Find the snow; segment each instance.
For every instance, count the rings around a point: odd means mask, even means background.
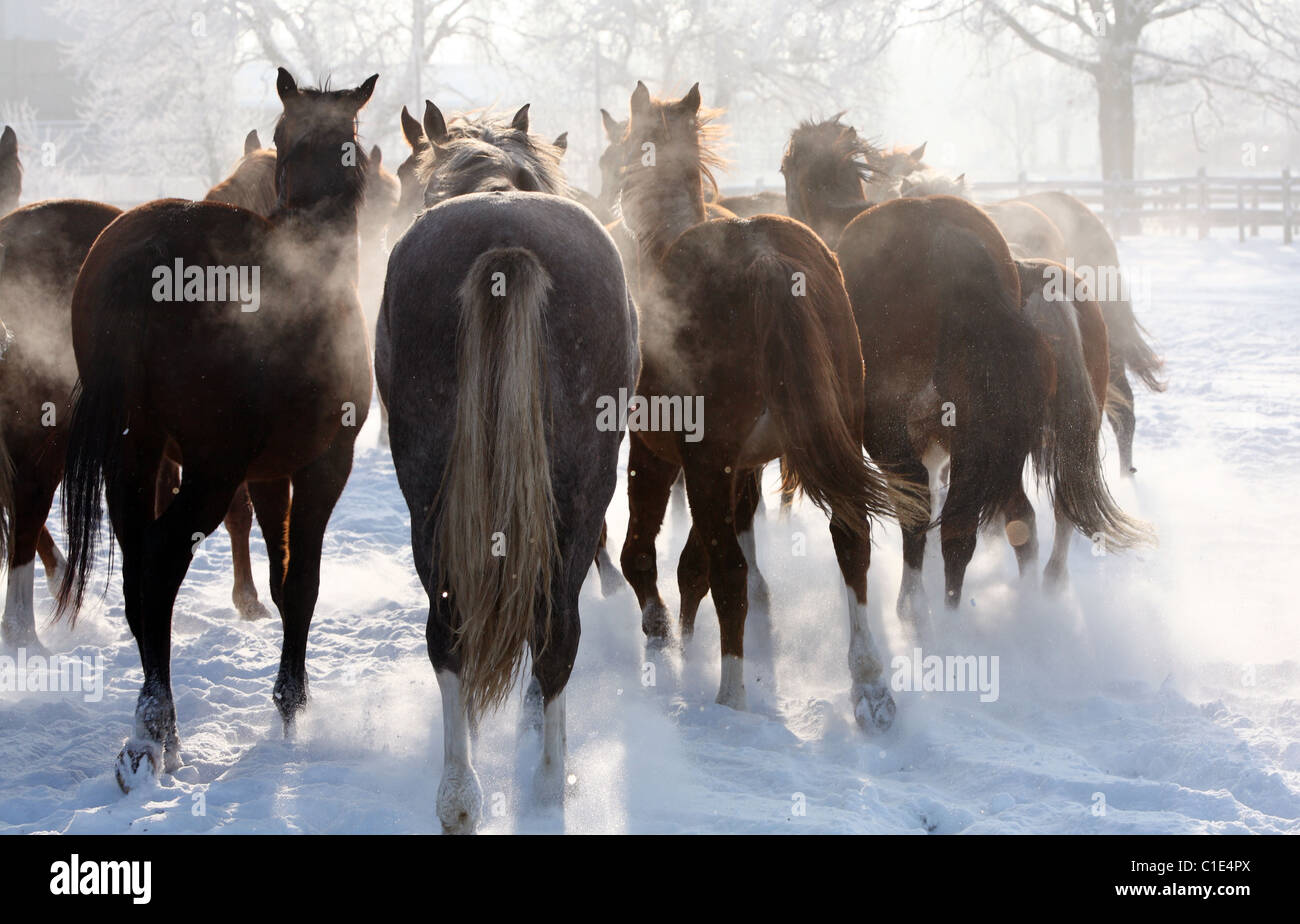
[[[1081,537],[1071,550],[1071,588],[1058,600],[1018,583],[1012,549],[995,535],[981,539],[958,613],[936,612],[937,634],[924,653],[998,656],[1001,695],[985,704],[976,693],[899,692],[896,726],[880,738],[864,738],[851,713],[843,589],[823,517],[805,504],[782,523],[771,490],[756,524],[758,555],[773,595],[771,619],[751,612],[746,673],[750,712],[739,713],[714,704],[719,674],[718,633],[711,601],[702,605],[690,651],[646,667],[638,612],[629,588],[603,600],[594,570],[583,591],[583,641],[568,693],[569,771],[578,780],[562,817],[531,808],[525,797],[540,748],[516,728],[521,695],[482,726],[474,759],[485,791],[484,831],[656,832],[1077,833],[1300,832],[1300,625],[1294,591],[1300,499],[1294,490],[1300,445],[1300,329],[1295,320],[1298,253],[1275,242],[1141,238],[1121,243],[1123,263],[1148,274],[1152,301],[1138,309],[1168,362],[1169,392],[1138,395],[1137,481],[1118,482],[1109,430],[1107,460],[1114,490],[1127,509],[1156,523],[1162,544],[1138,554],[1095,556]],[[281,637],[277,621],[240,622],[230,601],[229,545],[223,530],[203,544],[178,599],[174,621],[173,680],[185,764],[179,772],[123,796],[112,779],[112,760],[128,732],[142,671],[123,617],[118,573],[75,627],[43,627],[44,643],[67,656],[105,658],[106,688],[99,703],[73,693],[0,693],[0,832],[433,832],[441,756],[440,699],[424,649],[425,600],[412,566],[406,510],[371,415],[349,484],[331,522],[308,660],[313,699],[293,741],[284,740],[271,696]],[[902,572],[898,530],[887,526],[876,536],[870,580],[872,630],[889,658],[912,653],[892,611]],[[676,602],[675,561],[686,533],[685,510],[673,506],[660,545],[661,586],[672,610]],[[928,547],[925,582],[931,602],[942,600],[942,566],[936,537]],[[622,480],[608,516],[615,555],[627,522]],[[1043,564],[1052,532],[1050,509],[1037,503]],[[253,565],[266,603],[265,555],[256,534]],[[37,575],[37,613],[48,612],[49,594]]]

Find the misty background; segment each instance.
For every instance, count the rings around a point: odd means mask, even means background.
[[[570,135],[565,164],[571,183],[594,191],[599,185],[596,161],[605,143],[599,108],[625,119],[630,91],[640,78],[658,95],[676,95],[699,80],[706,105],[726,107],[728,173],[719,178],[729,192],[782,186],[777,166],[790,131],[800,119],[847,111],[846,120],[884,145],[928,143],[928,162],[977,181],[1181,176],[1205,167],[1213,175],[1278,176],[1284,166],[1300,167],[1300,4],[1220,0],[940,0],[828,0],[791,6],[777,0],[397,0],[359,4],[350,0],[0,0],[0,119],[16,128],[26,173],[23,200],[76,195],[127,205],[162,195],[198,197],[230,171],[251,128],[268,144],[279,106],[273,87],[275,67],[284,64],[304,83],[330,77],[342,86],[379,72],[378,92],[362,114],[361,138],[381,145],[389,170],[407,156],[397,117],[403,104],[419,117],[426,97],[448,112],[488,105],[510,110],[530,101],[535,132]]]

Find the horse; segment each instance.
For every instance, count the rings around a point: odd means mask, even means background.
[[[284,639],[274,698],[288,737],[309,697],[305,661],[308,631],[318,595],[321,552],[326,523],[350,473],[354,441],[368,411],[372,384],[366,334],[357,294],[357,217],[365,187],[365,154],[355,139],[356,117],[373,92],[378,74],[348,90],[302,88],[280,67],[275,85],[284,109],[275,127],[277,205],[268,219],[229,204],[168,199],[146,203],[119,216],[96,239],[82,266],[72,298],[72,339],[80,381],[68,437],[63,511],[69,539],[67,572],[59,590],[56,619],[78,611],[93,567],[104,495],[121,553],[125,616],[139,648],[144,675],[132,733],[114,763],[118,784],[127,792],[143,777],[177,770],[182,760],[170,675],[170,637],[174,600],[198,546],[220,523],[240,485],[246,483],[269,550],[271,596],[283,619]],[[182,465],[181,489],[160,517],[154,519],[154,491],[164,457]],[[354,165],[339,155],[345,144],[357,151]]]
[[[12,127],[6,125],[0,135],[0,217],[15,209],[21,194],[23,169],[18,154],[17,136]]]
[[[66,564],[45,523],[64,470],[64,456],[77,371],[72,349],[71,301],[78,271],[94,240],[122,211],[112,206],[83,200],[57,199],[26,205],[0,219],[0,311],[16,336],[0,367],[0,413],[12,478],[12,509],[5,608],[0,624],[0,639],[6,647],[43,651],[36,629],[33,597],[36,555],[40,556],[51,593],[57,593]]]
[[[1041,445],[1034,450],[1034,467],[1041,480],[1057,467],[1067,463],[1093,480],[1100,480],[1099,433],[1107,399],[1110,364],[1106,325],[1098,301],[1087,292],[1086,282],[1060,263],[1042,259],[1017,260],[1024,312],[1050,345],[1057,371],[1057,389],[1048,408],[1048,422]],[[1079,480],[1066,474],[1055,480],[1060,487],[1054,494],[1055,532],[1053,548],[1043,576],[1048,589],[1060,590],[1068,580],[1068,545],[1077,519],[1106,524],[1137,541],[1151,538],[1147,527],[1123,515],[1102,483],[1082,493],[1074,489]],[[1028,576],[1037,560],[1037,539],[1033,509],[1023,491],[1013,510],[1008,510],[1006,533],[1015,550],[1022,576]],[[1071,515],[1070,508],[1083,508],[1094,507],[1086,516]]]
[[[1147,341],[1145,329],[1137,319],[1128,292],[1120,275],[1118,253],[1113,239],[1101,221],[1089,207],[1075,197],[1063,192],[1046,191],[1022,196],[1018,200],[1039,209],[1055,223],[1064,237],[1068,256],[1073,258],[1075,269],[1090,268],[1096,278],[1114,278],[1117,291],[1099,295],[1102,312],[1106,322],[1110,347],[1110,393],[1106,412],[1117,442],[1121,475],[1128,476],[1135,474],[1132,449],[1136,425],[1133,390],[1127,377],[1130,371],[1152,392],[1164,392],[1166,384],[1161,377],[1163,361]]]
[[[1049,408],[1060,387],[1056,361],[1048,342],[1021,308],[1020,276],[1005,240],[987,213],[953,195],[892,199],[868,208],[863,190],[872,155],[851,127],[836,120],[801,124],[793,133],[781,165],[793,211],[831,234],[861,335],[866,373],[865,446],[877,465],[920,497],[929,515],[929,472],[946,456],[950,461],[950,488],[938,520],[945,571],[945,606],[956,609],[979,528],[1002,514],[1012,524],[1026,517],[1022,477],[1026,460],[1049,439],[1056,448],[1050,467],[1040,470],[1073,526],[1119,550],[1138,542],[1142,531],[1113,507],[1096,461],[1096,448],[1060,438]],[[921,575],[928,523],[913,521],[902,525],[905,572],[897,606],[898,616],[915,635],[926,633],[929,616]],[[833,223],[852,215],[855,205],[861,210],[841,227]]]
[[[843,581],[850,628],[851,701],[858,724],[870,734],[890,727],[897,711],[867,619],[866,574],[870,551],[869,517],[890,514],[902,501],[862,455],[862,355],[850,304],[834,254],[804,225],[782,216],[708,219],[703,190],[719,160],[711,148],[713,111],[702,111],[698,83],[681,100],[655,100],[640,81],[631,97],[620,192],[623,219],[639,250],[642,367],[636,397],[665,408],[694,399],[708,409],[708,423],[692,435],[681,426],[633,431],[628,459],[629,525],[620,563],[642,609],[642,627],[651,648],[669,645],[669,616],[658,590],[655,542],[674,479],[684,470],[692,525],[678,568],[681,603],[679,626],[683,645],[689,643],[699,602],[711,590],[721,629],[721,675],[717,703],[744,709],[743,638],[748,605],[747,578],[754,571],[752,519],[760,494],[756,469],[780,455],[789,461],[785,482],[800,486],[830,517],[830,531]]]
[[[380,314],[375,355],[377,388],[390,410],[391,447],[398,481],[410,510],[414,563],[430,602],[426,637],[443,702],[444,766],[436,808],[445,833],[472,833],[481,817],[481,788],[472,765],[470,730],[480,716],[504,701],[521,670],[525,649],[532,654],[532,676],[526,703],[540,712],[543,749],[533,794],[546,802],[562,801],[565,782],[565,689],[575,660],[580,632],[578,598],[615,488],[621,428],[600,426],[598,398],[632,390],[637,372],[637,320],[614,244],[590,211],[564,196],[556,148],[528,135],[527,105],[509,121],[485,115],[469,121],[453,136],[437,107],[428,105],[424,127],[429,148],[419,171],[430,203],[392,250]]]

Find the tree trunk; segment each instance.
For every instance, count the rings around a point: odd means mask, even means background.
[[[1131,181],[1134,177],[1135,131],[1133,68],[1133,55],[1129,53],[1107,53],[1110,49],[1104,49],[1095,74],[1098,96],[1098,122],[1103,181]],[[1132,198],[1124,192],[1115,192],[1105,197],[1108,222],[1127,233],[1140,232],[1140,224],[1132,209]]]

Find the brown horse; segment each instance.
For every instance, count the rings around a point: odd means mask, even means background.
[[[0,135],[0,217],[15,209],[21,194],[22,180],[22,166],[18,154],[17,136],[12,127],[6,125]]]
[[[77,370],[72,350],[71,302],[78,271],[95,238],[121,211],[111,206],[80,200],[46,200],[13,211],[0,220],[0,311],[16,337],[0,368],[0,419],[12,469],[13,512],[9,545],[7,591],[0,636],[6,646],[40,650],[33,603],[35,557],[39,554],[52,593],[62,580],[64,560],[45,525],[55,491],[63,477],[64,455]]]
[[[985,212],[952,196],[893,199],[862,211],[844,226],[835,223],[866,203],[863,189],[871,158],[855,131],[837,120],[803,124],[793,133],[782,167],[795,216],[806,216],[833,238],[861,334],[866,372],[866,446],[877,465],[925,497],[929,471],[946,455],[951,461],[950,488],[939,520],[945,569],[945,604],[956,608],[979,526],[999,515],[1021,520],[1025,504],[1021,477],[1026,459],[1050,438],[1058,449],[1044,475],[1071,522],[1088,536],[1101,535],[1114,549],[1128,546],[1136,537],[1107,495],[1094,455],[1076,441],[1057,441],[1049,406],[1057,392],[1057,367],[1049,345],[1022,309],[1019,274],[1003,236]],[[921,576],[927,526],[906,522],[902,524],[905,572],[897,610],[905,623],[916,629],[928,619]]]
[[[657,100],[638,82],[626,134],[617,146],[625,155],[620,193],[624,223],[638,243],[642,366],[636,397],[664,409],[695,400],[709,416],[694,434],[674,424],[633,432],[628,465],[630,517],[621,563],[642,608],[642,625],[651,645],[665,646],[670,636],[668,613],[658,590],[655,542],[674,479],[684,469],[692,526],[679,566],[682,642],[690,638],[699,601],[711,590],[721,627],[722,676],[717,701],[734,708],[744,708],[743,647],[753,512],[758,500],[757,469],[782,454],[790,462],[786,480],[795,482],[831,517],[830,530],[844,582],[851,633],[849,657],[855,717],[866,731],[882,731],[892,723],[895,707],[866,615],[866,574],[869,555],[869,517],[891,512],[893,499],[882,476],[868,465],[861,450],[863,416],[862,358],[851,309],[834,256],[806,227],[785,217],[708,220],[702,190],[717,159],[708,148],[710,113],[701,113],[698,84],[679,101]]]
[[[1063,462],[1092,471],[1100,471],[1099,433],[1107,397],[1109,370],[1109,349],[1105,322],[1098,301],[1086,296],[1084,281],[1076,277],[1071,286],[1067,280],[1068,269],[1059,263],[1036,259],[1018,261],[1024,311],[1051,347],[1057,371],[1057,390],[1048,409],[1048,423],[1042,444],[1034,453],[1035,467],[1041,480]],[[1111,529],[1137,542],[1150,538],[1147,528],[1123,515],[1103,488],[1082,495],[1071,491],[1079,479],[1064,477],[1057,480],[1061,487],[1053,498],[1055,513],[1055,539],[1044,577],[1049,588],[1058,589],[1067,581],[1067,556],[1070,536],[1075,527],[1068,509],[1096,505],[1086,519],[1109,524]],[[1007,516],[1007,537],[1015,549],[1022,576],[1027,576],[1037,560],[1037,541],[1033,508],[1023,493]]]
[[[83,264],[72,301],[73,341],[81,382],[68,439],[64,508],[69,538],[69,568],[59,594],[59,613],[77,610],[92,570],[103,494],[122,554],[123,605],[145,669],[133,734],[119,756],[115,771],[124,791],[142,774],[174,770],[182,762],[170,678],[170,640],[173,602],[197,546],[221,521],[241,484],[248,482],[256,514],[270,548],[270,591],[283,619],[284,643],[274,697],[288,735],[307,700],[306,643],[319,588],[321,550],[326,524],[350,472],[354,440],[369,408],[371,385],[366,333],[357,295],[357,216],[365,186],[365,157],[354,136],[357,114],[373,93],[377,74],[352,91],[300,89],[286,70],[279,69],[276,89],[285,108],[275,128],[277,206],[269,219],[223,203],[159,200],[125,212],[99,236]],[[180,491],[160,518],[153,519],[157,470],[166,456],[184,467]],[[356,150],[355,162],[339,154],[348,147]]]
[[[1067,255],[1073,259],[1076,272],[1088,268],[1096,278],[1113,278],[1116,291],[1098,294],[1109,337],[1110,351],[1110,391],[1107,412],[1119,449],[1121,474],[1134,474],[1132,448],[1136,423],[1133,392],[1127,374],[1132,371],[1152,392],[1162,392],[1166,386],[1160,375],[1164,363],[1145,338],[1146,331],[1136,318],[1130,297],[1119,272],[1119,259],[1114,241],[1099,218],[1080,200],[1064,192],[1048,191],[1028,195],[1020,198],[1045,213],[1059,228],[1065,240]]]

